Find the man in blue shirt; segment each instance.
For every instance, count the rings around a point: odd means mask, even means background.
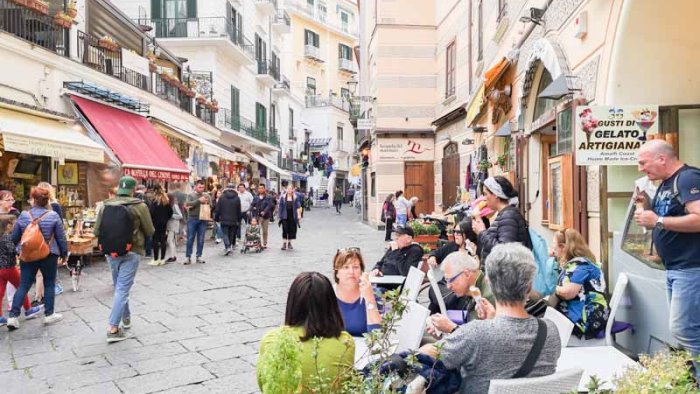
[[[650,180],[662,181],[651,205],[652,210],[637,211],[634,218],[638,224],[648,229],[653,229],[653,243],[667,270],[667,292],[670,303],[670,325],[672,333],[683,347],[690,351],[695,359],[700,353],[700,314],[697,310],[700,306],[700,169],[688,166],[679,160],[672,145],[662,140],[652,140],[641,147],[638,160],[639,170],[647,175]]]

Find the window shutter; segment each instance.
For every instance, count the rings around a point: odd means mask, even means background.
[[[187,17],[190,18],[196,18],[197,16],[197,0],[187,0]]]
[[[161,19],[162,15],[161,11],[162,9],[162,5],[161,0],[151,0],[151,19]]]

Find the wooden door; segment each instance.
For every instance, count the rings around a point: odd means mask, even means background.
[[[460,184],[460,158],[458,152],[458,148],[457,144],[453,143],[444,148],[444,156],[442,160],[442,205],[443,211],[445,210],[456,202],[457,195],[457,188]]]
[[[420,198],[415,210],[417,215],[424,214],[431,214],[434,210],[434,175],[433,162],[406,162],[404,166],[404,183],[405,181],[404,193],[405,197],[409,199],[414,196]]]

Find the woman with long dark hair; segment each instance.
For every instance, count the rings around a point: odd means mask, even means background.
[[[165,262],[168,263],[176,261],[176,237],[180,230],[180,223],[183,218],[183,215],[178,203],[176,195],[173,193],[169,193],[168,196],[169,203],[173,213],[167,223],[166,229],[167,231],[167,242],[166,255],[169,256]]]
[[[488,229],[482,220],[477,216],[473,222],[473,230],[478,236],[479,255],[483,263],[493,247],[498,244],[513,242],[518,242],[531,249],[531,245],[527,223],[517,207],[519,203],[518,194],[509,180],[502,176],[488,177],[484,182],[484,191],[488,207],[497,212],[496,218]]]
[[[391,241],[391,235],[393,230],[393,226],[396,220],[396,209],[394,205],[395,195],[392,193],[386,196],[386,198],[382,208],[382,217],[384,217],[385,225],[385,241]]]
[[[308,393],[315,382],[327,382],[330,386],[327,392],[339,392],[349,369],[353,369],[355,348],[354,340],[344,329],[344,324],[333,287],[328,278],[317,272],[303,272],[296,277],[290,288],[287,300],[284,327],[277,328],[265,334],[260,342],[259,359],[257,366],[258,382],[262,391],[266,384],[264,372],[267,368],[267,360],[271,359],[270,353],[281,352],[280,341],[285,329],[290,329],[301,343],[300,366],[292,365],[288,368],[300,367],[302,372],[301,383],[302,393]]]
[[[166,240],[166,234],[168,223],[172,219],[173,212],[168,195],[165,193],[160,185],[156,185],[154,189],[154,196],[150,208],[151,217],[155,230],[153,237],[153,260],[147,264],[153,266],[158,266],[166,264],[165,258],[167,245]]]
[[[294,189],[293,185],[289,184],[283,194],[282,192],[278,202],[279,224],[283,230],[283,243],[282,250],[293,249],[291,241],[296,239],[297,228],[298,228],[300,222],[299,211],[301,208],[301,201]]]

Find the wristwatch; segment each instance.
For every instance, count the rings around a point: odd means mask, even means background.
[[[659,230],[663,230],[664,228],[664,217],[660,216],[659,216],[655,224],[655,229]]]

